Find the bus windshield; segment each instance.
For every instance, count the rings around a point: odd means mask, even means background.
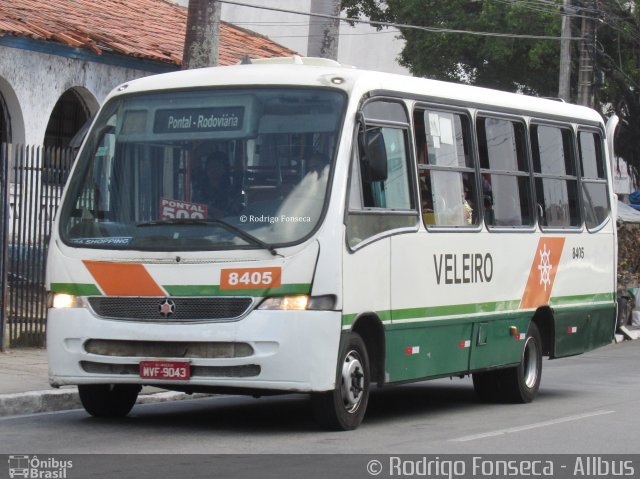
[[[345,97],[341,92],[323,89],[246,88],[154,93],[119,97],[106,104],[99,116],[82,151],[61,212],[60,231],[62,239],[70,246],[161,251],[265,248],[298,242],[310,235],[320,221],[344,111]]]

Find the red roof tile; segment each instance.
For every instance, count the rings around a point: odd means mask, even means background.
[[[0,0],[0,35],[6,34],[62,43],[68,46],[86,48],[96,53],[111,52],[167,63],[181,65],[186,25],[187,9],[162,0]],[[252,58],[292,56],[295,52],[253,32],[222,22],[221,27],[221,40],[219,48],[219,65],[235,64],[246,55]]]

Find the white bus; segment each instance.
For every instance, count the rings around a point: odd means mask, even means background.
[[[472,375],[475,391],[485,400],[528,402],[538,393],[543,357],[556,358],[579,354],[611,342],[615,328],[616,233],[605,130],[601,117],[593,110],[560,102],[473,87],[348,68],[332,62],[296,58],[288,64],[263,63],[178,72],[139,79],[118,87],[107,99],[83,144],[67,187],[49,248],[47,285],[51,292],[47,342],[52,386],[78,385],[84,408],[94,416],[123,416],[130,411],[143,384],[188,392],[201,391],[264,394],[275,392],[310,392],[316,419],[332,429],[353,429],[362,422],[371,388],[441,377]]]

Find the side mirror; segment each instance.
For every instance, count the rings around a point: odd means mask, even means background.
[[[363,149],[364,157],[362,158],[363,176],[365,180],[370,182],[379,181],[385,181],[388,176],[388,168],[386,148],[384,137],[380,128],[367,129],[363,139]]]

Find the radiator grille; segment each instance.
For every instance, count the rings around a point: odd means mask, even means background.
[[[85,351],[91,354],[116,357],[143,357],[166,358],[234,358],[251,356],[254,352],[252,346],[246,343],[232,342],[178,342],[119,340],[90,339],[84,345]]]
[[[91,307],[97,315],[107,318],[136,321],[154,321],[163,322],[188,321],[227,320],[239,318],[249,310],[253,303],[253,299],[249,297],[182,298],[145,297],[90,297],[88,300]]]

